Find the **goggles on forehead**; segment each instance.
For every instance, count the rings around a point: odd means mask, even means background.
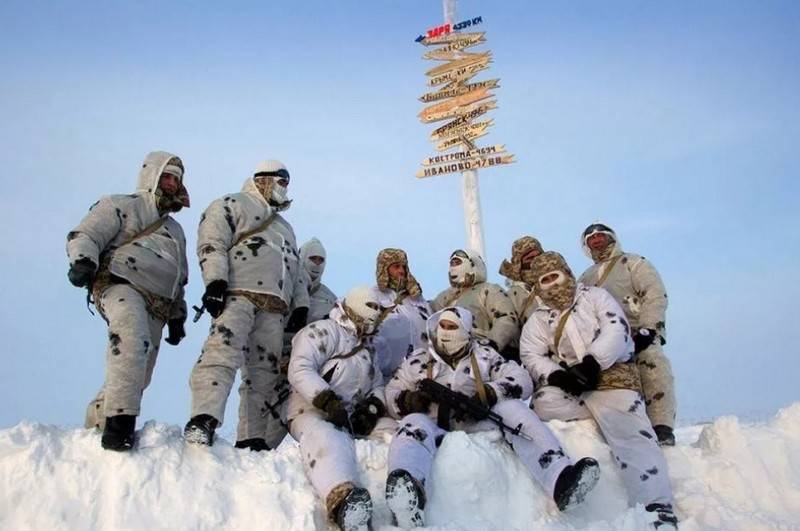
[[[276,177],[279,179],[284,179],[288,181],[290,180],[290,175],[287,169],[280,169],[275,171],[264,171],[254,174],[254,178],[263,177]]]
[[[585,238],[590,235],[597,232],[606,233],[611,233],[613,232],[611,228],[605,225],[600,223],[596,223],[588,226],[583,233],[583,237]]]

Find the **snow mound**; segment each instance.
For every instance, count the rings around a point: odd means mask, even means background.
[[[0,529],[207,530],[249,529],[308,530],[326,529],[323,512],[303,471],[297,445],[288,439],[278,450],[261,454],[238,450],[222,439],[212,449],[185,445],[179,428],[150,421],[139,431],[136,451],[128,455],[102,451],[97,431],[68,429],[28,422],[0,431]],[[584,421],[571,423],[549,423],[575,459],[589,454],[599,460],[602,471],[600,482],[583,505],[564,515],[559,512],[496,433],[469,435],[454,432],[446,437],[435,460],[426,517],[430,530],[646,530],[648,518],[641,506],[631,507],[608,449],[592,422]],[[682,530],[716,529],[725,530],[800,529],[800,402],[783,409],[768,423],[741,423],[736,417],[723,417],[708,425],[678,429],[678,446],[666,450]],[[375,501],[374,529],[392,530],[390,514],[383,498],[388,446],[385,441],[357,441],[361,478]]]

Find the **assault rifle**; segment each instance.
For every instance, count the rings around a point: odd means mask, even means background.
[[[448,416],[450,411],[476,419],[488,419],[494,423],[504,432],[508,432],[529,441],[534,441],[531,437],[521,431],[522,425],[513,428],[505,423],[502,417],[484,405],[475,401],[463,394],[436,382],[429,377],[419,382],[419,389],[431,396],[433,401],[439,404],[440,411],[444,408]]]

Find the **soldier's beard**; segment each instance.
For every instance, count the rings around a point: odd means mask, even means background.
[[[560,310],[568,308],[574,301],[576,289],[576,280],[568,275],[563,282],[546,290],[540,290],[539,296],[547,306]]]

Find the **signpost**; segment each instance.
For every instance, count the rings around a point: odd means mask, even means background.
[[[415,177],[424,178],[451,173],[462,173],[462,186],[468,246],[476,251],[485,259],[478,186],[477,169],[497,167],[515,162],[513,154],[506,154],[505,145],[500,144],[478,147],[473,141],[488,134],[488,128],[495,124],[493,119],[477,122],[473,121],[498,106],[491,91],[499,86],[499,78],[467,83],[478,73],[489,68],[492,61],[491,51],[464,51],[486,42],[485,32],[461,32],[484,22],[481,16],[455,23],[455,0],[443,0],[445,19],[444,24],[432,28],[414,40],[430,49],[423,54],[423,59],[443,62],[427,71],[429,87],[443,86],[437,90],[422,95],[419,100],[429,105],[418,114],[421,121],[426,124],[450,119],[447,123],[436,128],[429,136],[438,151],[459,150],[427,157]]]

